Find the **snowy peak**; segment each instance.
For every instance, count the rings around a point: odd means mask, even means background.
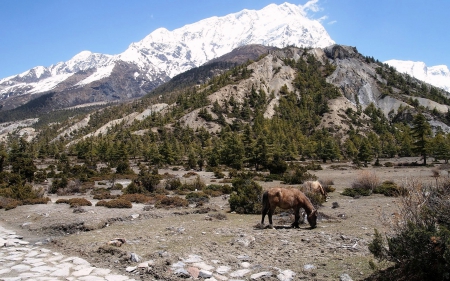
[[[429,67],[427,67],[425,63],[420,61],[416,62],[412,61],[392,60],[389,60],[385,62],[385,63],[393,67],[398,71],[402,73],[405,73],[416,78],[432,85],[443,89],[450,93],[450,71],[446,65],[440,65]]]
[[[322,25],[317,21],[308,19],[300,7],[289,3],[278,5],[272,4],[258,11],[254,10],[245,10],[222,17],[213,17],[170,31],[164,28],[159,28],[140,41],[132,44],[125,52],[119,55],[120,59],[142,66],[147,62],[151,62],[154,67],[153,70],[159,70],[172,77],[195,66],[199,66],[210,60],[225,54],[240,46],[251,44],[269,45],[279,47],[294,45],[301,47],[325,47],[334,43]],[[167,60],[171,61],[172,65],[166,64]]]
[[[75,91],[82,92],[83,98],[95,101],[136,97],[137,94],[142,95],[172,77],[230,52],[234,49],[244,45],[255,44],[278,47],[293,45],[300,47],[324,47],[335,44],[319,21],[309,19],[301,6],[286,3],[279,5],[271,4],[260,10],[246,10],[220,17],[211,17],[170,31],[164,28],[158,28],[140,41],[131,44],[122,54],[108,55],[83,51],[77,54],[68,61],[56,63],[48,67],[38,66],[21,74],[0,80],[0,106],[8,98],[51,91],[73,95]],[[126,93],[122,87],[128,80],[134,86],[126,88]],[[23,103],[25,99],[16,99]]]

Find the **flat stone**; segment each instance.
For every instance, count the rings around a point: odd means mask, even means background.
[[[70,275],[77,277],[81,276],[85,276],[89,275],[93,271],[94,267],[85,267],[87,268],[83,268],[79,270],[72,272],[72,274]]]
[[[251,275],[250,278],[252,280],[256,280],[263,277],[271,277],[273,275],[272,272],[266,271],[264,272],[256,273]]]
[[[127,276],[119,275],[109,275],[105,276],[105,278],[107,281],[123,281],[128,280],[128,277]]]
[[[176,268],[174,271],[174,275],[175,275],[181,278],[189,278],[191,276],[187,270],[183,268]]]
[[[242,270],[238,270],[231,273],[230,274],[231,277],[243,277],[251,271],[252,270],[246,269],[240,269]]]
[[[210,271],[206,271],[208,270],[201,269],[199,273],[199,277],[205,278],[209,278],[213,276],[213,273]]]
[[[194,263],[193,266],[197,267],[204,270],[210,271],[214,269],[214,267],[209,265],[204,262],[200,262],[198,263]]]
[[[106,279],[101,277],[95,276],[89,275],[91,276],[84,276],[77,279],[80,281],[105,281]]]
[[[19,265],[12,266],[11,269],[18,272],[22,272],[29,271],[31,268],[32,267],[28,265],[18,264]]]
[[[65,277],[70,275],[70,269],[68,267],[65,267],[61,268],[51,273],[50,276]]]
[[[57,268],[49,266],[44,265],[42,266],[35,267],[30,269],[30,271],[44,273],[52,272],[56,270]]]
[[[353,281],[353,279],[347,274],[344,274],[340,275],[340,281]]]
[[[126,272],[132,272],[136,270],[137,268],[137,266],[129,266],[131,267],[126,267],[125,271],[126,269]]]
[[[0,275],[8,273],[11,271],[11,268],[3,268],[5,269],[0,269]]]
[[[277,278],[281,281],[291,281],[293,280],[295,275],[297,274],[291,270],[283,270],[285,271],[281,271],[277,276]]]
[[[202,258],[200,256],[196,255],[189,255],[187,259],[182,259],[183,262],[188,263],[192,263],[201,262],[202,260]]]
[[[187,270],[190,275],[191,276],[195,279],[199,277],[199,274],[200,270],[198,268],[194,267],[188,267]]]
[[[109,274],[111,271],[110,269],[96,268],[94,270],[93,268],[92,275],[94,275],[105,276]]]
[[[250,268],[251,264],[248,262],[243,262],[240,264],[242,268]]]
[[[221,274],[225,274],[229,271],[230,271],[231,268],[228,266],[219,266],[216,270],[217,273]]]
[[[172,265],[171,267],[174,268],[182,268],[186,266],[187,265],[183,262],[179,261],[173,264]]]
[[[73,264],[80,265],[89,265],[91,264],[87,261],[81,258],[75,257],[77,258],[75,258],[72,260]]]

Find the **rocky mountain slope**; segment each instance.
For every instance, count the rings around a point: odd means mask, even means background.
[[[328,70],[330,74],[326,76],[326,82],[334,86],[341,96],[328,100],[328,108],[322,116],[318,128],[327,128],[332,131],[344,135],[353,127],[359,126],[359,130],[371,130],[366,125],[371,119],[362,112],[356,121],[348,112],[358,112],[372,104],[390,120],[406,118],[415,112],[417,107],[422,107],[429,122],[435,128],[449,133],[450,129],[444,117],[448,110],[450,103],[444,91],[431,86],[407,75],[396,72],[388,72],[392,69],[386,65],[362,55],[354,47],[338,45],[334,45],[324,48],[304,49],[291,47],[282,49],[263,47],[256,47],[263,56],[255,61],[245,64],[241,68],[245,67],[250,74],[247,78],[226,83],[222,86],[212,89],[217,82],[228,74],[211,75],[207,84],[197,85],[198,77],[192,73],[209,72],[208,64],[179,75],[182,87],[162,85],[153,92],[159,93],[141,101],[142,105],[139,110],[134,106],[128,106],[126,111],[122,106],[113,111],[121,112],[117,118],[110,118],[95,127],[90,127],[89,116],[82,116],[72,119],[69,125],[60,128],[55,140],[64,137],[72,144],[88,137],[108,134],[108,130],[128,130],[132,127],[136,128],[133,133],[142,135],[151,130],[155,131],[159,129],[144,125],[153,114],[167,114],[171,111],[182,112],[173,122],[195,130],[205,129],[212,133],[218,133],[226,123],[230,125],[236,122],[249,123],[231,114],[223,114],[223,120],[217,113],[217,107],[227,107],[231,104],[240,105],[240,111],[244,110],[242,106],[249,102],[250,96],[255,89],[267,93],[262,105],[264,118],[270,119],[279,112],[280,100],[286,97],[286,91],[294,92],[299,100],[306,97],[297,86],[298,72],[291,62],[313,58],[322,73]],[[190,93],[195,87],[197,94],[208,93],[205,97],[204,105],[185,110],[181,109],[180,96],[187,95],[193,97]],[[234,60],[239,57],[244,61],[243,54],[236,50],[224,58]]]
[[[320,23],[307,18],[301,8],[296,5],[286,3],[279,5],[272,4],[258,11],[247,10],[221,17],[212,17],[171,31],[161,28],[154,31],[142,40],[132,44],[123,53],[116,55],[108,55],[92,53],[88,51],[81,52],[68,61],[58,63],[49,67],[39,66],[20,74],[0,80],[0,105],[4,111],[14,108],[40,96],[51,93],[51,98],[47,99],[46,110],[64,108],[76,105],[104,101],[124,100],[141,96],[178,74],[225,54],[238,47],[250,44],[260,44],[279,47],[290,45],[306,47],[324,47],[334,43]]]

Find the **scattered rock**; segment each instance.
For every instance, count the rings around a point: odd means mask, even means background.
[[[252,274],[250,277],[251,280],[255,280],[266,277],[271,277],[273,275],[272,272],[266,271],[265,272],[255,273],[257,274]]]
[[[130,256],[130,260],[133,262],[139,263],[141,260],[141,258],[135,253],[131,253]]]
[[[347,274],[344,274],[340,275],[340,281],[353,281],[353,279]]]
[[[304,264],[303,270],[306,271],[310,271],[314,269],[316,269],[316,267],[314,265],[310,264],[306,264],[305,266]]]
[[[335,208],[336,208],[340,207],[338,203],[339,202],[333,202],[332,205],[333,210]]]

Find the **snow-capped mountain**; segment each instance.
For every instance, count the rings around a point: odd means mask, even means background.
[[[249,44],[260,44],[279,47],[291,45],[306,47],[325,47],[334,43],[319,21],[307,18],[302,8],[293,4],[286,3],[279,5],[272,4],[260,10],[245,10],[222,17],[213,17],[170,31],[164,28],[157,29],[140,41],[133,43],[123,53],[115,55],[106,55],[83,51],[68,61],[58,63],[49,67],[38,66],[23,73],[0,80],[0,104],[6,109],[13,108],[33,98],[35,94],[54,92],[64,99],[64,106],[93,102],[130,98],[140,96],[176,75],[229,52],[238,47]],[[67,96],[76,94],[76,98]]]
[[[408,74],[416,78],[432,85],[443,89],[450,93],[450,72],[449,68],[445,65],[440,65],[428,67],[426,65],[424,62],[420,62],[396,60],[389,60],[385,62],[385,63],[395,68],[399,72]]]

